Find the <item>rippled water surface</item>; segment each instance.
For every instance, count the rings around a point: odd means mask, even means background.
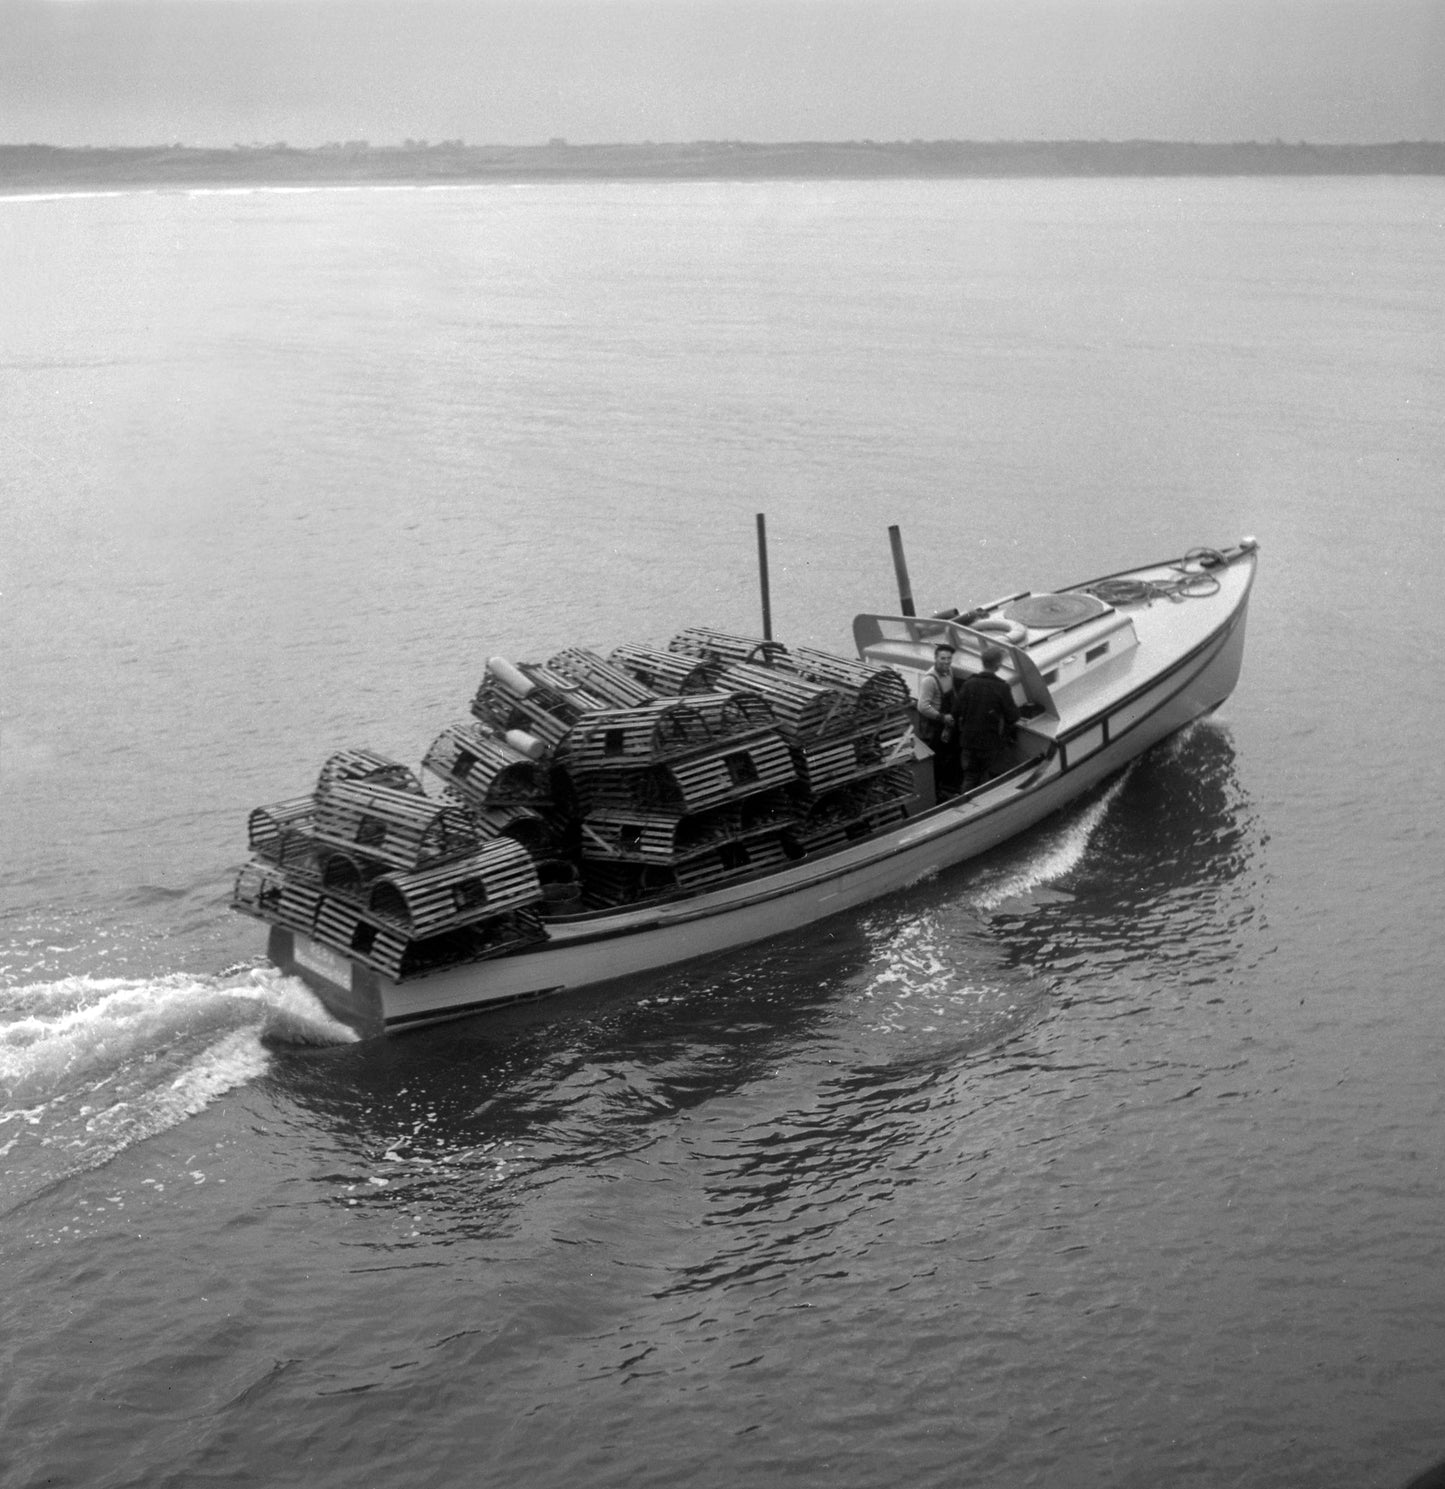
[[[1445,1451],[1441,902],[1441,436],[1445,185],[1360,180],[604,185],[445,190],[181,193],[0,201],[0,274],[19,313],[0,355],[6,607],[0,932],[0,1481],[12,1486],[762,1484],[1395,1486]],[[803,935],[626,984],[377,1043],[359,1043],[263,960],[256,927],[225,910],[249,807],[304,791],[331,750],[362,743],[414,762],[471,695],[486,657],[664,638],[687,623],[756,628],[752,516],[769,514],[775,628],[782,639],[846,650],[852,613],[893,603],[886,525],[900,523],[923,608],[1054,586],[1253,531],[1263,547],[1242,683],[1227,707],[1005,850]]]

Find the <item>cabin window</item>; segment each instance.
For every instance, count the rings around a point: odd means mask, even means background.
[[[1059,670],[1055,668],[1044,674],[1042,678],[1045,685],[1052,685],[1057,682],[1059,675]]]
[[[1085,656],[1086,663],[1091,663],[1107,653],[1110,645],[1106,642],[1086,651]]]
[[[480,877],[474,877],[460,881],[451,887],[454,907],[457,912],[465,912],[486,904],[488,899],[486,885]]]
[[[369,815],[361,815],[356,829],[355,840],[358,844],[369,846],[379,846],[384,842],[387,832],[387,825],[382,819]]]
[[[363,922],[358,922],[354,928],[350,940],[350,950],[365,955],[371,953],[377,934],[377,928]]]
[[[755,782],[759,779],[759,771],[751,755],[745,752],[737,752],[725,756],[723,762],[734,785],[743,785]]]
[[[454,778],[461,780],[468,776],[477,763],[477,757],[469,751],[461,750],[454,761],[451,772]]]
[[[604,754],[608,756],[621,756],[625,751],[625,730],[618,728],[605,730],[603,745]]]

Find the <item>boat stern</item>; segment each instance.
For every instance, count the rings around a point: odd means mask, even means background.
[[[385,1029],[385,1011],[380,976],[373,970],[352,961],[338,952],[284,926],[271,925],[266,955],[282,974],[298,978],[320,999],[330,1013],[365,1038],[383,1033]]]

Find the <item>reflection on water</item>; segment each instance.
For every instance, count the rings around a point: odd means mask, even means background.
[[[1261,835],[1236,783],[1228,735],[1204,725],[1159,748],[1086,800],[1006,848],[870,908],[769,944],[591,993],[316,1055],[279,1054],[271,1077],[282,1095],[320,1118],[350,1161],[326,1180],[333,1203],[395,1211],[415,1222],[404,1244],[510,1234],[530,1197],[555,1181],[647,1150],[714,1106],[764,1101],[768,1118],[758,1131],[743,1119],[715,1153],[704,1135],[690,1151],[709,1199],[708,1226],[725,1226],[731,1238],[696,1267],[683,1266],[672,1288],[704,1288],[795,1244],[794,1230],[765,1227],[821,1208],[824,1226],[912,1181],[896,1155],[955,1141],[958,1128],[986,1098],[966,1094],[969,1070],[1028,1068],[1031,1058],[1013,1043],[1053,1010],[1081,997],[1114,996],[1101,985],[1113,976],[1207,982],[1234,956],[1257,911],[1250,889]],[[782,1069],[795,1095],[776,1086]]]
[[[1155,748],[1135,764],[1084,861],[1066,883],[1067,894],[1043,894],[1022,905],[1005,904],[987,918],[1014,963],[1051,979],[1059,992],[1069,994],[1102,977],[1121,974],[1188,984],[1211,982],[1237,961],[1246,944],[1260,956],[1257,936],[1266,834],[1235,776],[1233,744],[1224,729],[1206,721]]]

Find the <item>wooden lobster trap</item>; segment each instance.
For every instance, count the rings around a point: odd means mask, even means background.
[[[371,885],[389,869],[387,864],[359,853],[333,848],[322,848],[320,858],[322,888],[328,895],[364,906],[369,895]]]
[[[484,838],[508,837],[519,843],[536,857],[545,856],[554,851],[566,832],[566,823],[562,814],[555,810],[523,805],[509,805],[473,811],[472,816]]]
[[[707,890],[775,869],[803,856],[803,851],[791,843],[785,833],[776,832],[739,842],[721,842],[671,865],[619,860],[585,860],[582,866],[585,903],[593,907],[625,905]]]
[[[259,859],[277,865],[293,877],[314,878],[318,876],[317,844],[314,834],[314,801],[311,795],[253,809],[248,818],[248,839],[252,854]]]
[[[853,714],[865,717],[877,715],[907,715],[912,699],[908,686],[897,672],[888,667],[857,661],[814,649],[793,648],[780,663],[808,680],[833,686],[848,698]]]
[[[543,896],[535,862],[525,848],[508,837],[491,840],[469,856],[415,871],[385,874],[371,884],[367,905],[371,918],[402,930],[408,937],[417,938],[481,921],[540,902]]]
[[[805,824],[796,834],[796,841],[803,850],[812,855],[824,854],[852,843],[862,841],[887,828],[899,825],[907,819],[907,808],[900,802],[879,804],[846,819],[839,818]]]
[[[305,933],[311,930],[322,895],[319,885],[295,880],[275,864],[253,859],[242,866],[235,882],[231,903],[235,910]]]
[[[776,721],[771,707],[765,699],[750,692],[724,690],[689,695],[687,701],[704,719],[713,737],[718,740],[724,740],[737,735],[776,727]]]
[[[772,659],[786,655],[788,649],[779,642],[761,638],[733,634],[706,627],[691,627],[674,636],[668,643],[668,651],[691,656],[715,659],[722,662],[771,664]]]
[[[582,819],[579,855],[582,860],[639,862],[671,866],[687,849],[679,843],[685,827],[702,819],[679,813],[649,813],[627,810],[595,812]],[[728,833],[719,813],[705,815],[717,819],[711,825],[719,840],[726,840]],[[705,839],[692,851],[700,851],[706,843]]]
[[[797,812],[790,792],[783,787],[702,813],[663,812],[650,813],[622,810],[601,810],[582,819],[579,855],[584,860],[613,860],[675,865],[728,843],[739,843],[782,831],[797,820]]]
[[[609,809],[678,814],[705,812],[795,781],[797,772],[786,743],[774,730],[767,730],[707,746],[704,750],[640,768],[579,772],[572,781],[584,816]]]
[[[650,764],[710,744],[714,734],[704,713],[691,704],[665,698],[636,709],[612,709],[592,714],[574,725],[559,746],[557,759],[575,775],[591,771]]]
[[[639,645],[625,645],[614,648],[609,659],[611,663],[659,695],[680,696],[713,690],[722,665],[714,658],[662,650]]]
[[[774,729],[732,739],[706,753],[670,760],[658,768],[666,777],[673,794],[687,812],[698,812],[773,789],[796,779],[796,768],[786,743]]]
[[[316,795],[324,795],[333,785],[348,781],[361,782],[418,795],[424,794],[422,784],[414,772],[402,763],[368,749],[359,748],[339,751],[330,756],[321,769],[316,788]]]
[[[542,803],[550,799],[549,770],[479,724],[463,720],[448,726],[433,742],[422,761],[423,767],[444,783],[451,792],[478,810]]]
[[[455,927],[430,936],[410,937],[397,927],[380,922],[350,904],[327,898],[321,902],[309,933],[320,942],[398,982],[444,967],[506,954],[546,937],[540,916],[529,908],[498,914],[487,921]]]
[[[856,720],[850,732],[794,742],[792,748],[799,779],[810,793],[816,795],[911,762],[913,747],[913,731],[907,717],[876,717],[859,727]]]
[[[469,708],[474,717],[500,731],[520,729],[530,733],[548,747],[554,749],[571,726],[586,715],[612,706],[608,699],[591,692],[562,673],[542,664],[524,664],[514,667],[494,658],[490,663]]]
[[[803,855],[785,835],[775,833],[764,837],[720,845],[706,853],[686,860],[678,865],[674,871],[678,885],[688,892],[700,892],[729,882],[774,870]]]
[[[904,764],[827,793],[808,804],[795,831],[796,842],[810,854],[818,854],[868,837],[885,827],[904,820],[914,790],[912,765]]]
[[[317,940],[395,979],[400,978],[402,962],[409,945],[408,937],[399,931],[381,926],[353,903],[326,895],[319,905],[310,934]]]
[[[636,708],[645,706],[656,699],[658,692],[613,660],[608,660],[585,648],[569,648],[548,659],[545,665],[548,672],[581,688],[588,694],[615,708]]]
[[[320,841],[347,850],[354,850],[397,869],[415,870],[477,851],[483,839],[470,813],[453,803],[357,781],[341,781],[317,796],[315,834]]]
[[[811,738],[846,727],[852,722],[852,703],[838,688],[801,677],[784,669],[739,662],[726,665],[719,677],[720,686],[735,691],[749,692],[767,702],[781,732],[791,741]]]
[[[711,659],[727,668],[740,665],[760,668],[831,688],[842,697],[843,705],[831,711],[839,726],[845,727],[848,714],[906,713],[911,703],[911,695],[901,676],[891,669],[812,648],[790,648],[778,642],[697,627],[686,630],[669,641],[669,650],[685,655]],[[802,732],[817,732],[812,721],[798,721]],[[783,685],[775,681],[772,688],[781,689]]]

